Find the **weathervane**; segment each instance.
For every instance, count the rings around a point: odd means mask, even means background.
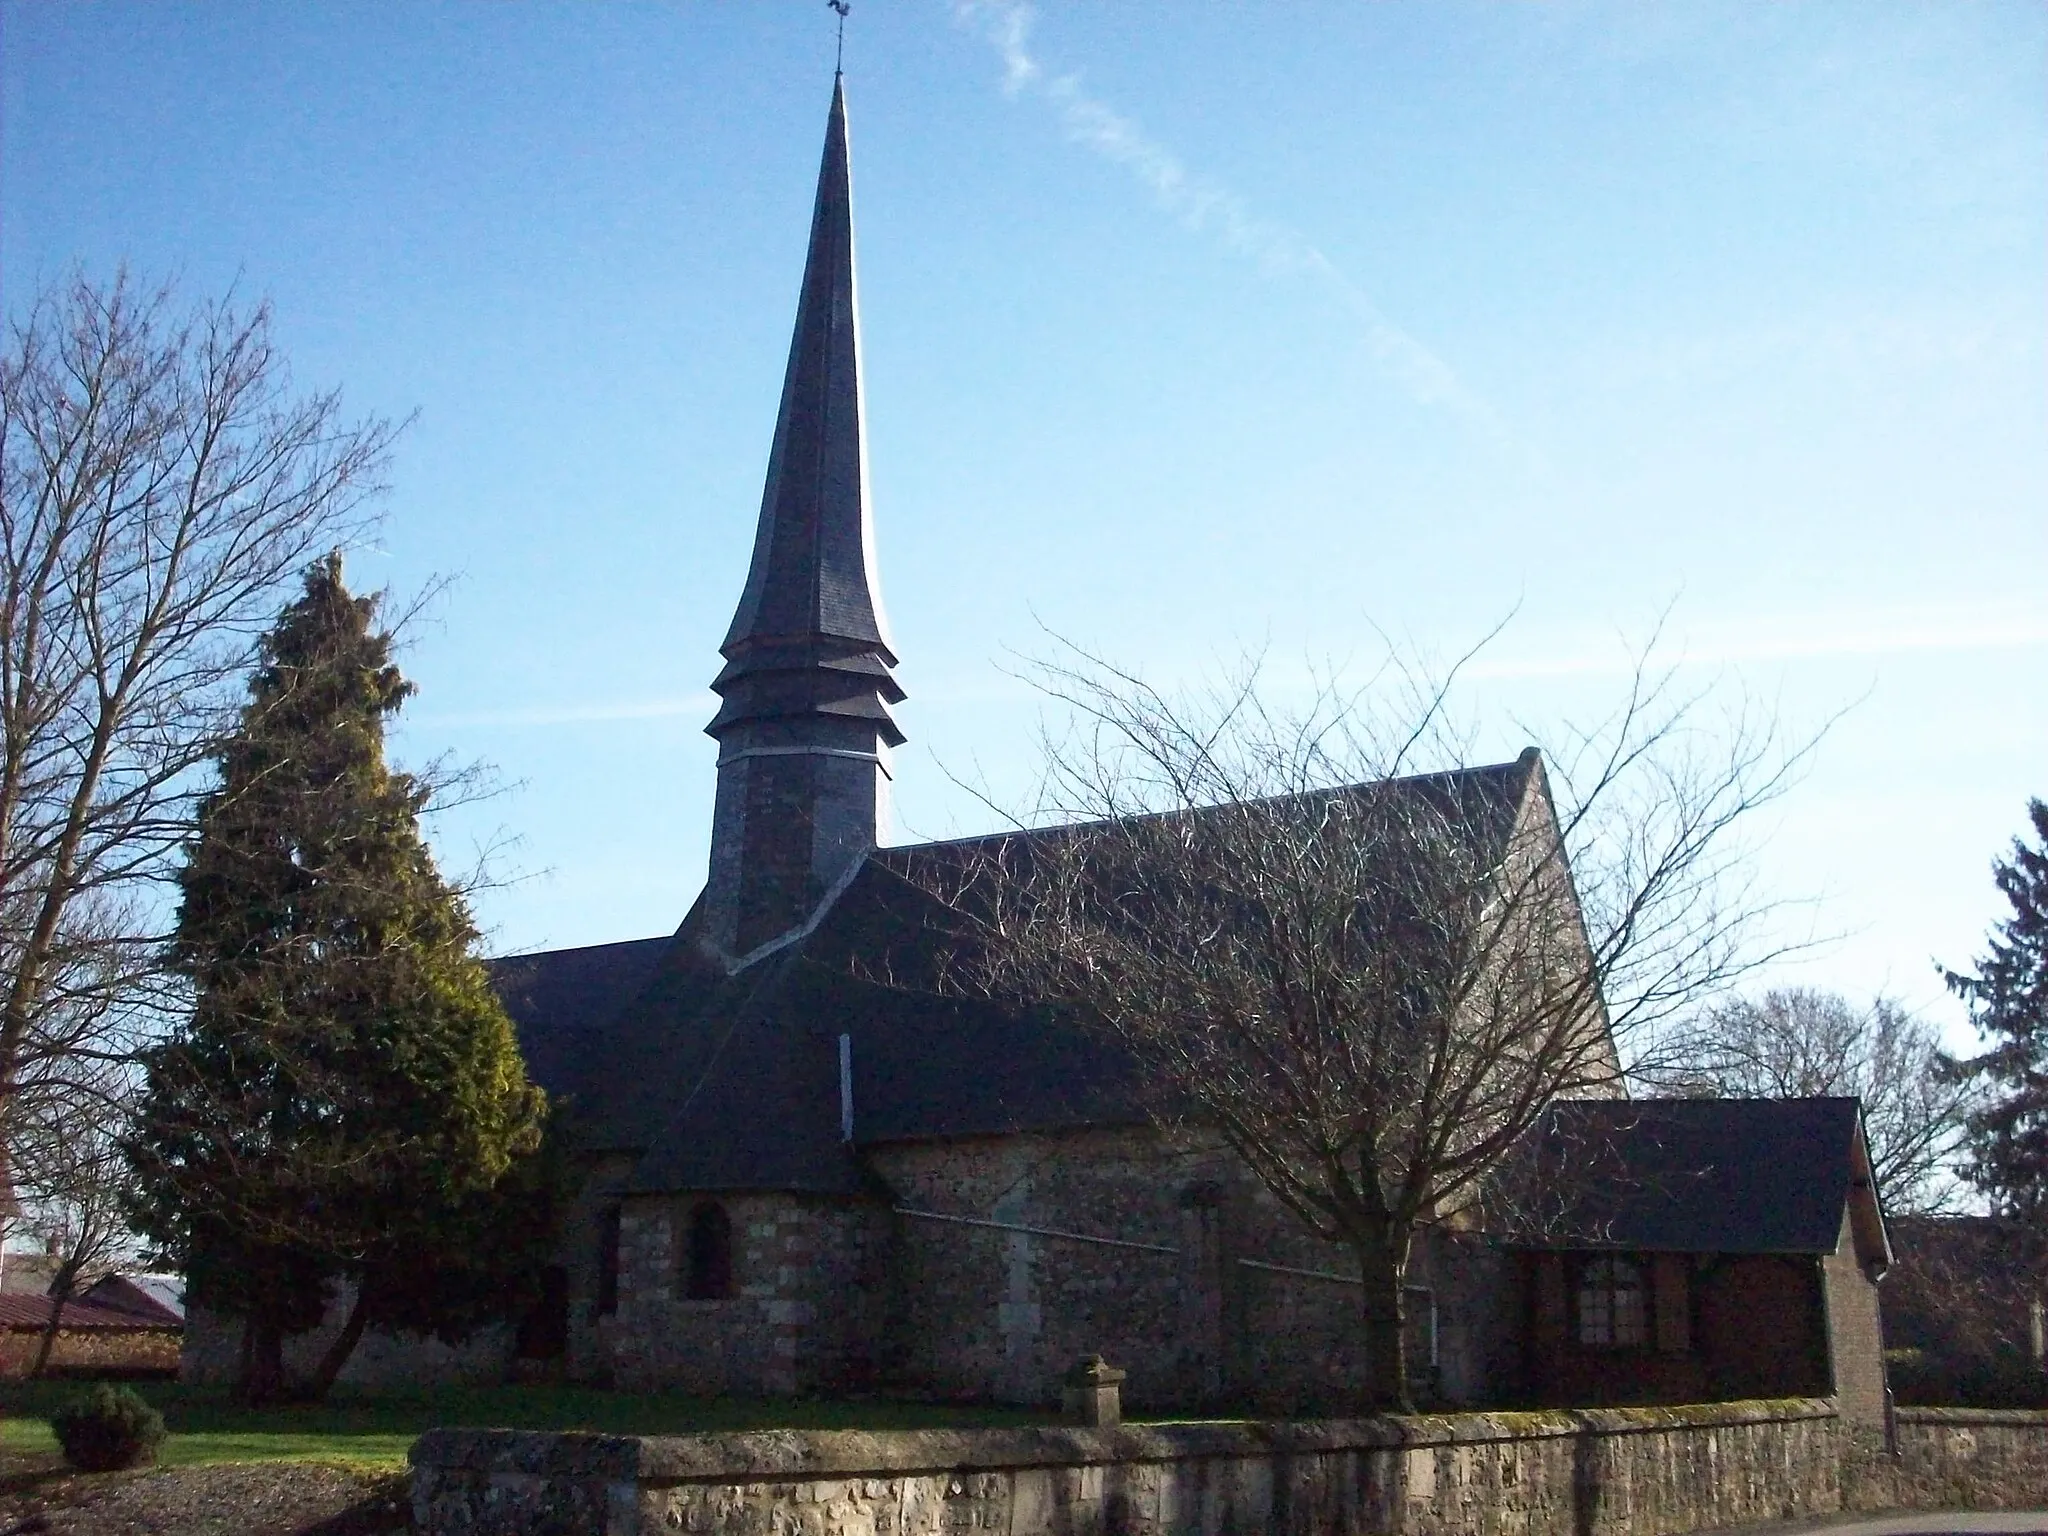
[[[828,7],[837,15],[837,35],[835,51],[835,77],[843,73],[843,51],[845,22],[850,9],[850,0],[826,0]]]

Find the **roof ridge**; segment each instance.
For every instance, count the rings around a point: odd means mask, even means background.
[[[641,938],[605,941],[593,943],[523,951],[513,954],[485,957],[485,965],[556,956],[649,943],[673,939],[676,935],[671,931]]]
[[[1139,819],[1201,812],[1236,805],[1265,805],[1322,794],[1336,794],[1365,789],[1410,787],[1459,778],[1508,773],[1526,768],[1534,748],[1509,761],[1329,785],[1319,789],[1286,792],[1245,801],[1221,801],[1208,805],[1142,813]],[[1107,824],[1111,818],[1096,818],[1091,820],[1026,827],[910,843],[889,844],[870,850],[868,857],[970,845],[1004,838],[1074,831]]]

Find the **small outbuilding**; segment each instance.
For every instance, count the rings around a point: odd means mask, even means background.
[[[1513,1240],[1521,1283],[1527,1395],[1544,1404],[1621,1405],[1800,1396],[1837,1396],[1847,1418],[1882,1423],[1886,1396],[1877,1284],[1893,1259],[1856,1099],[1805,1098],[1574,1102],[1555,1106],[1543,1150],[1550,1210],[1532,1213],[1528,1232]]]
[[[179,1367],[184,1321],[180,1314],[144,1287],[121,1277],[108,1277],[63,1305],[48,1368],[62,1374],[175,1375]],[[33,1369],[54,1303],[48,1296],[11,1292],[0,1294],[0,1377],[20,1377]]]

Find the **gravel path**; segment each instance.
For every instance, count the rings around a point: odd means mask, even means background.
[[[381,1536],[410,1530],[404,1473],[337,1466],[295,1463],[241,1464],[173,1468],[86,1476],[66,1473],[53,1457],[43,1466],[24,1465],[27,1459],[12,1457],[0,1484],[0,1536]]]

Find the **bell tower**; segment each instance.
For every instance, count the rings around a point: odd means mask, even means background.
[[[726,663],[712,684],[723,703],[706,731],[719,742],[716,797],[705,910],[707,942],[731,966],[801,929],[886,827],[890,750],[905,740],[889,708],[903,699],[876,576],[867,484],[844,81],[835,78],[803,281],[747,582],[721,651]]]

